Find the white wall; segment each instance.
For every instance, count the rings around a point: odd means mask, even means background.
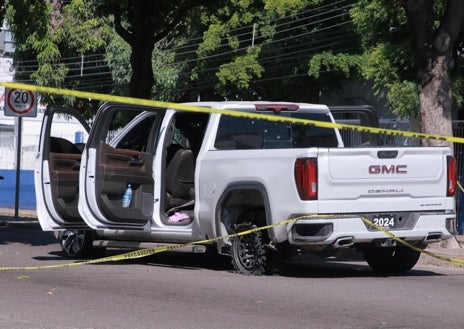
[[[36,118],[26,117],[22,118],[21,153],[21,169],[30,170],[34,170],[34,162],[38,149],[41,127],[43,116],[43,109],[41,108]],[[8,126],[0,132],[0,169],[16,169],[17,152],[16,149],[18,132],[17,131],[17,124],[18,118],[4,115],[3,108],[0,112],[0,124]],[[53,130],[53,135],[67,139],[73,142],[75,141],[75,133],[82,130],[79,122],[75,120],[70,120],[66,118],[60,118],[54,121]]]

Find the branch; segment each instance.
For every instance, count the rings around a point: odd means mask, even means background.
[[[156,41],[160,41],[165,37],[178,26],[180,25],[185,17],[186,13],[198,6],[202,5],[207,6],[211,6],[216,4],[216,0],[188,0],[182,1],[176,5],[177,9],[169,14],[173,17],[170,23],[165,26],[157,33],[155,37]]]
[[[134,42],[134,38],[132,34],[123,27],[121,23],[121,13],[120,8],[116,4],[113,8],[114,18],[115,30],[119,36],[120,35],[130,46],[132,46]]]
[[[448,0],[444,15],[443,15],[439,29],[439,33],[446,33],[448,36],[449,44],[453,45],[457,38],[460,31],[464,15],[464,1],[460,0]]]
[[[454,68],[455,64],[455,61],[453,57],[453,49],[461,28],[464,14],[464,1],[460,0],[448,0],[446,8],[444,13],[435,39],[433,44],[434,48],[438,54],[447,56],[449,68]]]
[[[430,58],[435,35],[433,24],[434,19],[433,10],[433,0],[404,0],[402,3],[407,16],[408,26],[412,48],[414,54],[416,59],[416,64],[418,71],[418,78],[421,82],[426,76],[426,72],[429,58]]]

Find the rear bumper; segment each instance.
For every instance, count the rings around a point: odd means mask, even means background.
[[[302,218],[289,224],[286,229],[289,243],[293,245],[319,247],[332,245],[334,248],[347,247],[354,244],[369,243],[383,239],[390,238],[387,234],[381,231],[370,228],[362,219],[362,215],[350,215],[345,217],[333,218],[320,218],[314,217]],[[399,229],[391,230],[394,235],[406,241],[415,242],[420,242],[425,244],[451,238],[452,234],[456,234],[456,215],[453,213],[446,214],[429,213],[425,214],[414,214],[414,219],[412,224],[407,227]]]

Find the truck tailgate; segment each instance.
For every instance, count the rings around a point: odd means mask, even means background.
[[[447,198],[447,155],[451,154],[449,148],[443,147],[402,147],[398,148],[346,148],[320,149],[318,157],[318,195],[320,212],[351,212],[367,211],[376,212],[382,211],[421,210],[426,211],[452,209],[454,205],[452,198]]]

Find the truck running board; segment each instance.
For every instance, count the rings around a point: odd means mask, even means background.
[[[161,247],[172,246],[176,246],[180,244],[142,242],[132,241],[97,240],[93,241],[93,247],[103,247],[109,249],[129,249],[133,250],[138,249],[149,249]],[[170,251],[182,252],[199,253],[206,253],[206,245],[189,245],[178,248],[174,248]]]

